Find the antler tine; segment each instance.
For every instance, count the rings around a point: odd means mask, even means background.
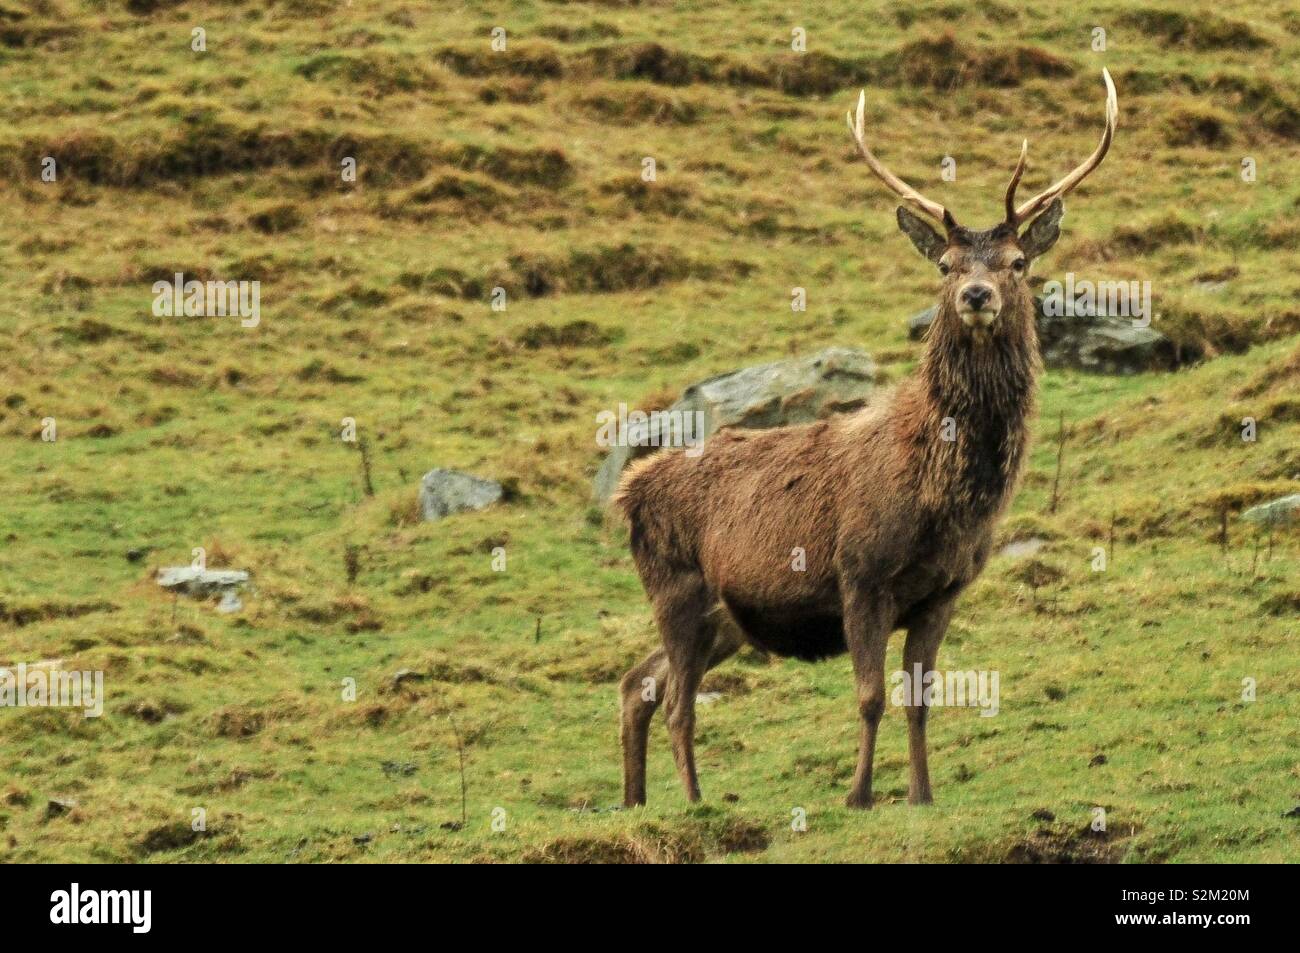
[[[1105,114],[1106,124],[1100,143],[1090,157],[1071,172],[1047,189],[1022,204],[1016,209],[1012,223],[1018,226],[1056,199],[1069,193],[1094,170],[1098,167],[1109,150],[1117,124],[1118,109],[1116,90],[1108,70],[1103,67],[1103,76],[1107,89]]]
[[[865,89],[860,94],[855,118],[852,112],[847,114],[848,125],[860,151],[873,173],[893,191],[902,198],[949,228],[956,227],[955,221],[942,205],[927,198],[897,177],[875,157],[865,142]]]
[[[1018,162],[1007,189],[1005,197],[1006,221],[1010,224],[1016,224],[1015,194],[1026,167],[1027,161],[1028,139],[1023,139],[1022,148]]]

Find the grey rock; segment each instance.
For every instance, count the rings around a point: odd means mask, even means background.
[[[876,386],[879,370],[868,354],[859,350],[836,347],[805,357],[763,364],[712,377],[686,388],[681,397],[657,418],[651,417],[640,445],[633,439],[625,442],[634,445],[611,447],[595,479],[595,499],[604,504],[614,494],[623,468],[634,459],[656,452],[660,444],[677,446],[683,444],[694,445],[719,430],[731,427],[761,429],[805,423],[865,406]]]
[[[201,598],[219,594],[225,595],[226,591],[235,589],[246,584],[249,579],[249,572],[237,570],[222,570],[196,569],[190,566],[162,568],[158,572],[157,581],[160,586],[167,590]]]
[[[1300,494],[1292,494],[1267,503],[1251,507],[1242,514],[1242,519],[1260,524],[1267,527],[1283,525],[1292,522],[1300,521]]]
[[[390,687],[392,691],[396,691],[400,690],[403,684],[408,681],[423,681],[427,677],[422,673],[418,672],[409,668],[401,668],[392,677],[390,681]]]
[[[1035,555],[1047,545],[1047,540],[1039,537],[1029,537],[1029,538],[1008,543],[1001,548],[999,555],[1014,559],[1025,558]]]
[[[434,469],[425,474],[421,481],[419,501],[423,519],[432,522],[458,512],[481,510],[502,499],[505,490],[500,483],[448,469]]]
[[[1116,375],[1123,375],[1153,370],[1173,370],[1200,357],[1199,353],[1177,348],[1168,338],[1151,327],[1136,327],[1131,318],[1089,315],[1049,316],[1043,313],[1043,298],[1036,297],[1038,331],[1043,359],[1047,367],[1057,369],[1073,369]],[[935,305],[909,318],[909,338],[917,341],[924,336],[938,311]]]
[[[243,608],[243,604],[234,588],[226,588],[222,592],[221,600],[217,607],[217,611],[226,614],[237,613]]]
[[[1174,370],[1182,363],[1172,343],[1164,335],[1150,327],[1137,327],[1127,318],[1099,317],[1062,317],[1040,318],[1038,325],[1041,348],[1045,365],[1054,368],[1068,368],[1114,375],[1123,375],[1155,370]]]
[[[78,806],[78,802],[71,799],[60,799],[52,798],[48,800],[45,816],[47,820],[67,814]]]
[[[908,333],[909,339],[915,341],[920,340],[924,337],[937,313],[937,305],[933,305],[908,318]]]

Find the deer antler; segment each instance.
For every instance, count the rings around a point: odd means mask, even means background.
[[[1012,224],[1016,223],[1015,194],[1027,163],[1028,140],[1024,138],[1020,156],[1005,195],[1006,221]]]
[[[1098,167],[1108,151],[1115,131],[1118,113],[1116,90],[1108,70],[1103,67],[1103,76],[1107,89],[1105,112],[1105,127],[1100,143],[1090,157],[1071,172],[1044,191],[1019,206],[1014,208],[1014,194],[1024,168],[1027,149],[1027,140],[1022,148],[1021,158],[1007,191],[1006,202],[1008,224],[1018,227],[1057,198],[1062,197],[1070,192],[1094,170]]]
[[[856,123],[853,113],[848,113],[846,118],[851,132],[862,155],[875,175],[899,196],[950,229],[958,227],[956,221],[944,206],[927,198],[900,179],[881,163],[872,153],[865,142],[865,89],[860,95],[856,113]]]

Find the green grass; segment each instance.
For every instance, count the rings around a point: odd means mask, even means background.
[[[988,5],[964,15],[954,4],[824,4],[791,22],[783,4],[511,4],[165,4],[147,14],[63,1],[4,6],[0,75],[5,200],[0,301],[0,664],[49,659],[106,672],[107,712],[96,721],[65,710],[0,709],[0,861],[628,860],[913,861],[1056,859],[1194,862],[1296,860],[1300,774],[1297,537],[1279,533],[1270,553],[1235,516],[1244,506],[1300,489],[1300,232],[1295,225],[1300,173],[1300,18],[1282,3],[1226,12],[1207,3]],[[1117,78],[1121,127],[1107,164],[1068,200],[1063,238],[1037,274],[1152,281],[1158,328],[1209,357],[1179,374],[1108,378],[1053,371],[1045,378],[1032,468],[1001,537],[1042,536],[1060,582],[1031,592],[1018,562],[998,557],[965,598],[939,657],[941,668],[1000,671],[1001,713],[940,709],[930,728],[935,807],[907,809],[903,717],[888,711],[877,759],[877,810],[843,809],[857,732],[847,660],[811,665],[742,656],[710,676],[722,698],[699,712],[703,807],[686,807],[659,722],[651,739],[649,808],[620,812],[616,679],[657,640],[621,531],[592,508],[596,414],[621,402],[644,407],[709,374],[834,344],[866,347],[896,380],[916,362],[904,319],[932,301],[936,278],[893,226],[893,203],[853,157],[842,114],[867,85],[870,139],[886,162],[976,226],[992,223],[1022,136],[1031,137],[1026,189],[1040,188],[1092,149],[1102,118],[1102,64]],[[260,327],[220,318],[154,318],[150,284],[174,273],[263,282]],[[427,526],[414,520],[419,475],[438,465],[516,482],[517,500]],[[152,581],[158,566],[187,563],[193,546],[255,577],[239,616],[165,596]],[[347,416],[371,446],[376,497],[363,494],[358,451],[338,438]],[[1069,423],[1058,510],[1050,513],[1059,414]],[[468,822],[460,830],[461,781],[453,719],[464,743]],[[794,25],[808,30],[810,60],[788,51]],[[1114,556],[1104,573],[1090,567],[1114,528]],[[360,573],[348,584],[343,551],[360,546]],[[1107,810],[1107,837],[1086,833],[1096,807]],[[494,25],[510,31],[506,54],[487,48]],[[790,312],[791,287],[808,288],[808,312]],[[59,159],[58,182],[39,180],[42,156]],[[358,158],[359,182],[340,181],[342,157]],[[1241,417],[1258,418],[1259,440],[1239,440]],[[208,30],[208,53],[188,49],[195,24]],[[511,292],[504,313],[486,300],[495,283]],[[658,182],[640,183],[642,157],[657,159]],[[1107,27],[1110,51],[1090,50],[1094,26]],[[207,810],[207,835],[190,833],[192,809]],[[958,159],[957,182],[939,180],[944,155]],[[77,802],[68,814],[47,818],[50,798]],[[561,329],[578,321],[593,326],[573,345]],[[1256,183],[1238,177],[1243,156],[1257,161]],[[39,439],[44,417],[57,419],[58,441]]]

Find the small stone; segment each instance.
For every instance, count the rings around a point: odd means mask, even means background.
[[[410,680],[417,681],[423,680],[427,677],[424,674],[409,668],[402,668],[392,675],[391,684],[394,689],[399,688],[403,682]]]
[[[50,799],[47,804],[46,813],[45,815],[47,820],[65,815],[74,809],[78,806],[76,800],[66,799]]]
[[[1300,521],[1300,494],[1293,494],[1270,502],[1251,507],[1242,514],[1242,519],[1268,527],[1283,525],[1291,522]]]
[[[1047,540],[1037,537],[1031,537],[1026,539],[1013,541],[1007,544],[999,551],[999,555],[1011,558],[1025,558],[1035,555],[1047,544]]]
[[[447,469],[434,469],[425,474],[421,481],[419,500],[422,516],[425,521],[436,521],[454,513],[481,510],[501,500],[505,494],[503,485],[494,481]]]
[[[703,692],[697,694],[696,699],[697,704],[709,705],[715,702],[722,698],[722,693],[718,692]]]
[[[161,568],[158,572],[157,581],[162,588],[187,595],[203,598],[221,593],[225,590],[245,585],[249,579],[249,573],[241,570],[220,570],[198,569],[190,566]]]
[[[908,336],[910,340],[917,341],[923,339],[934,319],[938,310],[936,305],[931,306],[911,316],[908,320]]]

